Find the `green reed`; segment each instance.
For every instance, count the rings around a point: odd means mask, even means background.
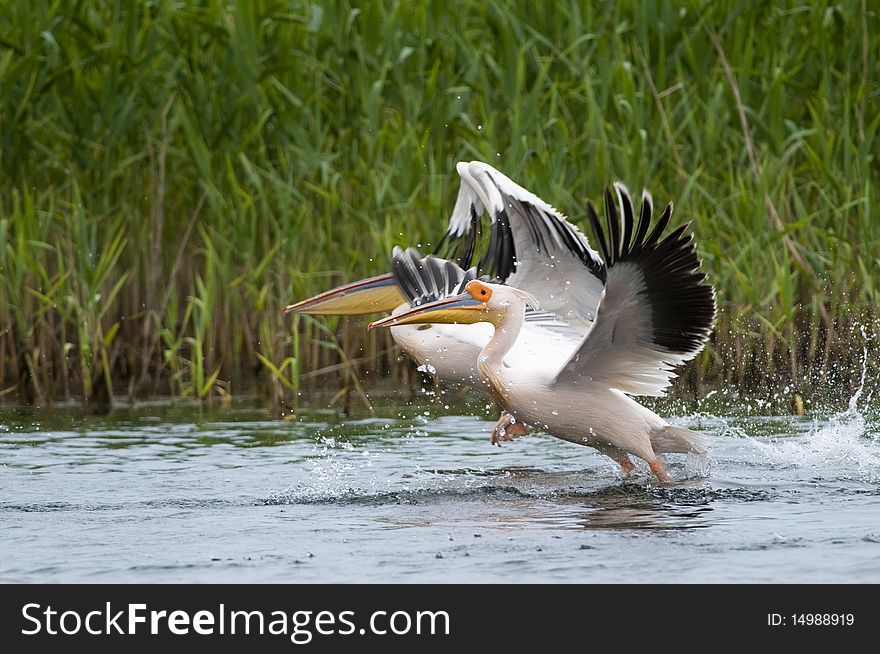
[[[392,245],[436,243],[459,187],[453,165],[462,158],[487,160],[583,224],[585,202],[615,178],[652,191],[656,201],[675,200],[677,221],[692,220],[707,271],[718,289],[721,312],[711,347],[684,372],[678,391],[688,393],[719,385],[762,394],[788,384],[802,393],[849,387],[858,374],[864,337],[876,333],[880,278],[880,218],[878,214],[880,62],[877,8],[870,2],[757,4],[742,1],[562,3],[472,1],[457,3],[349,2],[27,2],[0,1],[0,398],[41,403],[78,396],[100,408],[120,394],[135,397],[167,392],[211,402],[256,387],[278,407],[292,405],[302,385],[333,385],[355,391],[384,376],[406,384],[414,375],[385,334],[366,334],[361,321],[283,317],[282,306],[343,281],[385,270]]]

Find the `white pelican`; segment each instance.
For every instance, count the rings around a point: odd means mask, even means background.
[[[518,288],[476,280],[467,281],[464,291],[374,322],[369,328],[430,322],[487,322],[494,325],[494,334],[477,356],[478,375],[494,399],[517,420],[536,426],[561,439],[593,447],[616,460],[628,475],[634,468],[629,453],[645,460],[660,481],[669,479],[660,453],[705,453],[707,445],[705,435],[671,425],[635,401],[629,395],[663,395],[674,375],[672,367],[694,357],[706,344],[716,316],[715,293],[703,272],[687,224],[661,239],[673,211],[670,203],[649,235],[653,203],[649,194],[643,193],[640,218],[636,226],[631,196],[623,184],[614,184],[620,213],[608,189],[605,194],[607,236],[591,203],[587,208],[602,254],[604,266],[589,269],[596,279],[594,295],[589,299],[597,317],[570,357],[562,363],[536,355],[513,366],[506,359],[521,332],[527,304],[536,302],[530,293]]]
[[[544,311],[527,311],[520,336],[512,346],[511,357],[539,356],[563,364],[580,341],[596,314],[591,298],[601,291],[602,262],[590,247],[586,237],[557,210],[482,161],[456,164],[462,183],[446,233],[436,251],[455,259],[457,265],[430,255],[422,260],[415,251],[395,252],[394,265],[401,270],[347,284],[286,307],[285,312],[331,315],[352,315],[391,311],[397,314],[464,289],[464,284],[480,275],[491,275],[496,283],[512,284],[539,297]],[[442,324],[431,326],[403,326],[392,328],[393,338],[419,364],[445,382],[482,387],[476,367],[477,355],[493,335],[490,324]],[[503,413],[492,433],[493,444],[527,432],[527,427]],[[482,243],[482,217],[487,212],[492,223],[487,245]],[[414,284],[406,281],[416,279],[418,270],[431,272]]]

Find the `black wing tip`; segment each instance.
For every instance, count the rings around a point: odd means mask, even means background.
[[[588,200],[588,212],[595,235],[601,246],[606,265],[610,267],[636,255],[645,250],[651,249],[670,239],[675,240],[687,233],[689,239],[693,222],[689,221],[664,238],[664,233],[668,227],[674,210],[674,204],[670,200],[651,231],[650,226],[654,210],[652,194],[647,189],[643,189],[641,198],[638,225],[635,218],[635,205],[628,187],[622,181],[614,181],[612,186],[617,196],[616,204],[609,187],[605,186],[604,195],[608,235],[603,230],[593,205]]]
[[[654,342],[666,350],[683,355],[697,354],[708,340],[717,318],[717,303],[715,290],[704,271],[689,225],[684,224],[645,252],[646,256],[645,264],[658,272],[652,275],[646,275],[645,279],[649,294],[655,297],[657,301],[651,304],[654,315],[653,325],[663,324],[665,329],[654,329]],[[646,259],[654,259],[652,264]]]
[[[632,242],[632,238],[635,226],[635,222],[632,199],[628,189],[622,182],[615,182],[614,187],[620,207],[620,211],[623,230],[623,235],[621,243],[621,256],[625,256],[629,254]]]
[[[592,202],[588,200],[587,205],[587,212],[591,227],[598,244],[603,260],[607,265],[611,260],[611,256],[606,239],[605,233],[602,227],[598,213]]]
[[[476,268],[472,267],[466,271],[454,261],[431,254],[422,257],[418,249],[411,247],[405,249],[394,247],[391,270],[395,283],[411,306],[415,306],[444,298],[461,291],[466,283],[476,278]]]
[[[691,221],[667,232],[674,208],[673,202],[669,202],[651,229],[652,216],[654,212],[653,198],[646,188],[642,193],[638,225],[635,224],[634,203],[627,187],[621,182],[614,182],[613,187],[617,195],[617,206],[608,188],[605,189],[606,215],[609,234],[604,233],[592,204],[588,202],[588,213],[609,270],[625,261],[630,261],[641,268],[652,313],[652,340],[656,346],[668,352],[684,356],[696,354],[705,345],[714,326],[717,315],[716,294],[705,273],[695,245]]]
[[[639,230],[636,229],[632,197],[626,185],[620,181],[614,181],[610,187],[606,186],[604,190],[604,196],[606,225],[604,230],[592,202],[588,201],[588,213],[593,231],[600,246],[605,266],[609,268],[631,256],[634,250],[639,244]],[[640,220],[639,229],[643,225]]]

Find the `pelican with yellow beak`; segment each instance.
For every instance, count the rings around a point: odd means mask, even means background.
[[[606,230],[602,227],[592,203],[587,212],[602,252],[603,265],[591,269],[599,290],[593,297],[595,320],[569,356],[562,362],[538,354],[512,364],[507,360],[522,332],[527,307],[541,300],[527,290],[477,279],[467,281],[462,291],[373,322],[370,328],[432,323],[474,324],[483,322],[494,326],[493,335],[477,354],[477,374],[491,396],[517,420],[574,443],[592,446],[618,462],[626,475],[635,468],[629,454],[644,460],[660,481],[669,479],[661,453],[706,453],[708,440],[700,433],[672,425],[632,399],[632,395],[663,395],[674,376],[673,367],[696,356],[708,340],[716,315],[715,293],[702,270],[687,224],[664,236],[673,211],[670,203],[649,234],[653,210],[651,196],[643,192],[639,221],[636,225],[632,198],[624,185],[615,184],[616,201],[608,189],[605,194]]]
[[[387,312],[397,315],[464,289],[465,284],[480,277],[526,290],[538,298],[544,311],[528,310],[516,343],[512,347],[511,357],[534,354],[563,363],[570,355],[595,318],[595,307],[590,300],[602,287],[595,274],[603,264],[585,236],[557,210],[482,161],[456,164],[462,182],[447,231],[435,253],[453,261],[446,261],[432,254],[422,259],[415,250],[395,251],[393,272],[337,287],[287,307],[284,312],[320,315],[356,315]],[[482,388],[476,365],[478,354],[492,337],[492,327],[489,323],[466,324],[462,320],[457,324],[439,324],[428,327],[402,325],[392,329],[393,338],[409,356],[445,383]],[[504,412],[492,432],[493,444],[527,432],[527,426]],[[487,242],[483,242],[483,219],[488,214],[490,224]]]

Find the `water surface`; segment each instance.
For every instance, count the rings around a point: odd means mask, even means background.
[[[83,418],[69,411],[0,414],[0,581],[9,582],[690,582],[880,582],[880,422],[855,401],[848,411],[824,416],[788,417],[688,414],[671,421],[711,434],[712,451],[709,463],[670,457],[671,484],[658,485],[642,466],[634,480],[620,480],[616,464],[593,451],[537,433],[496,449],[487,441],[492,419],[462,415],[438,415],[432,405],[386,413],[395,417],[346,419],[330,411],[304,411],[291,420],[272,420],[264,410],[246,408],[204,413],[193,407],[142,406],[103,418]]]

